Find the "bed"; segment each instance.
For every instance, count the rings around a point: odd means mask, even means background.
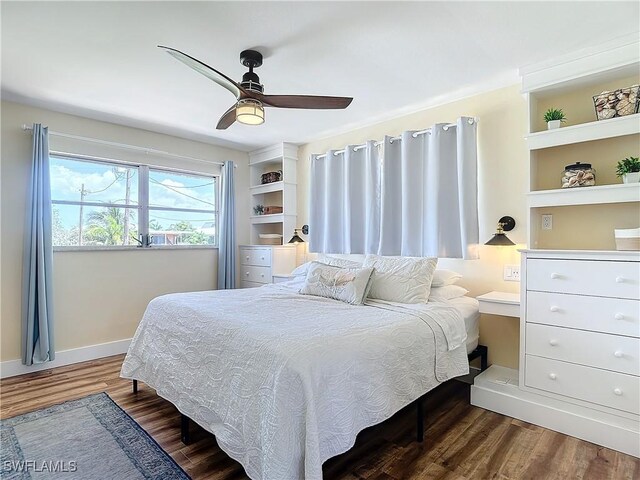
[[[385,420],[443,382],[469,373],[468,352],[477,350],[477,301],[468,298],[414,305],[368,300],[365,306],[353,306],[335,300],[298,293],[300,279],[251,289],[170,294],[151,301],[133,339],[122,368],[121,377],[142,381],[154,388],[159,395],[173,403],[181,413],[215,435],[219,446],[242,465],[253,480],[322,479],[322,462],[351,448],[359,431]]]

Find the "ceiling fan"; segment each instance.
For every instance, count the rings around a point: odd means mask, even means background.
[[[258,76],[252,69],[262,66],[263,55],[255,50],[245,50],[240,53],[240,62],[250,70],[243,75],[242,81],[238,83],[227,76],[193,57],[173,48],[159,45],[159,47],[189,67],[217,83],[231,92],[236,98],[236,104],[229,108],[220,119],[216,128],[220,130],[226,129],[236,121],[251,125],[258,125],[264,123],[264,107],[308,109],[343,109],[349,106],[353,99],[349,97],[315,96],[303,95],[265,95]]]

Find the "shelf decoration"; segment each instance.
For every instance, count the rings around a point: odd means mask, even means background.
[[[616,172],[617,176],[622,178],[623,183],[636,183],[640,182],[640,157],[628,157],[617,162],[617,167]]]
[[[557,109],[551,108],[544,113],[544,119],[547,124],[548,130],[556,129],[561,127],[561,123],[564,123],[566,120],[566,116],[562,109]]]
[[[264,206],[260,204],[254,206],[253,209],[255,215],[263,215],[264,213]]]
[[[640,104],[639,92],[640,90],[640,85],[633,85],[633,86],[612,91],[606,91],[593,97],[597,120],[603,120],[638,113]]]
[[[575,162],[577,163],[565,166],[561,182],[562,188],[568,188],[592,186],[596,186],[596,178],[595,176],[596,172],[592,165],[587,163]]]

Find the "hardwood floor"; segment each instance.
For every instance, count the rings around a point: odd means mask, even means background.
[[[640,460],[605,448],[469,405],[469,386],[458,382],[449,382],[428,395],[426,401],[425,442],[415,443],[415,409],[409,407],[382,424],[363,431],[350,451],[327,461],[324,466],[324,479],[374,479],[378,480],[433,479],[453,480],[474,479],[585,479],[603,480],[640,479]],[[145,429],[194,479],[232,480],[246,478],[242,467],[219,449],[213,436],[197,426],[192,427],[192,443],[186,447],[180,440],[180,415],[170,403],[157,396],[151,388],[142,383],[136,395],[131,392],[131,382],[118,378],[123,355],[6,379],[0,382],[0,418],[6,418],[91,394],[105,391]]]

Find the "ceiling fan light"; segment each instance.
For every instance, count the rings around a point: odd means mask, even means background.
[[[260,101],[252,99],[245,99],[238,101],[236,107],[236,120],[241,123],[249,125],[259,125],[264,123],[264,109]]]

